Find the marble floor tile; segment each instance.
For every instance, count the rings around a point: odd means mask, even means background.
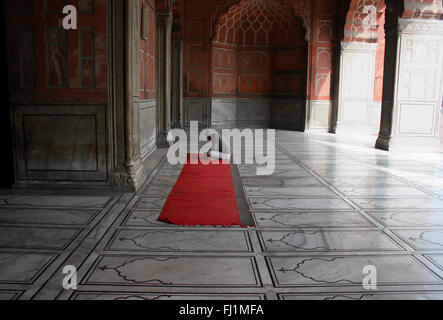
[[[309,169],[314,171],[319,174],[321,174],[329,172],[339,172],[343,171],[352,172],[364,172],[369,170],[373,171],[375,169],[371,169],[368,165],[360,164],[344,164],[340,163],[326,164],[310,164],[309,162],[305,164]]]
[[[434,181],[438,182],[438,179],[443,179],[443,172],[439,170],[437,171],[430,170],[428,171],[410,171],[396,170],[392,169],[387,171],[389,172],[389,173],[395,176],[406,179],[410,179],[413,181],[427,180]]]
[[[333,186],[337,188],[380,188],[394,186],[402,186],[404,187],[408,185],[399,180],[392,177],[386,176],[381,177],[371,177],[367,178],[355,177],[328,177],[324,179]]]
[[[16,253],[0,252],[0,284],[11,283],[20,283],[24,284],[33,282],[37,277],[45,268],[55,258],[54,254],[25,253]]]
[[[438,211],[420,210],[418,211],[368,211],[368,214],[375,218],[379,222],[388,227],[443,227],[443,211]]]
[[[289,158],[285,158],[287,159],[275,159],[275,163],[277,167],[281,166],[282,165],[293,165],[297,167],[300,167],[294,162],[295,161]]]
[[[356,204],[362,208],[367,209],[443,209],[443,200],[435,199],[437,198],[431,198],[423,199],[405,198],[401,199],[391,198],[381,199],[383,198],[374,199],[376,198],[369,199],[355,198],[351,198]]]
[[[257,287],[262,285],[258,276],[254,259],[249,257],[206,257],[184,256],[111,256],[107,255],[100,258],[94,270],[86,279],[85,284],[119,285],[167,286],[234,287]]]
[[[26,248],[47,249],[65,249],[81,230],[82,229],[70,228],[51,228],[29,227],[0,227],[0,248],[21,248],[28,249]]]
[[[410,187],[388,186],[390,187],[383,187],[361,188],[357,188],[359,187],[354,188],[348,187],[338,188],[341,192],[350,197],[388,197],[386,198],[393,197],[427,197],[430,195],[416,188]]]
[[[308,251],[312,252],[331,251],[369,251],[404,250],[392,240],[381,232],[374,230],[343,231],[301,230],[296,231],[263,231],[259,232],[264,251],[269,252],[299,252]]]
[[[268,258],[268,263],[277,287],[310,286],[338,286],[349,285],[362,286],[364,276],[363,271],[364,267],[370,265],[376,267],[378,280],[377,286],[394,285],[440,284],[443,281],[435,274],[420,263],[411,256],[405,255],[373,255],[371,256],[320,256],[298,257],[272,257]]]
[[[415,166],[408,165],[398,166],[400,165],[392,166],[388,166],[384,168],[390,173],[395,175],[399,175],[415,173],[417,174],[436,177],[439,176],[441,177],[443,174],[443,170],[438,169],[431,166],[427,166],[422,164],[423,165]]]
[[[166,199],[173,189],[173,186],[153,185],[152,185],[148,187],[143,194],[144,196],[151,197],[166,197]]]
[[[347,167],[363,167],[367,168],[369,164],[362,163],[358,161],[354,160],[341,160],[333,161],[326,159],[314,159],[310,160],[301,160],[301,163],[311,168],[325,168],[334,167],[343,168],[343,169]]]
[[[184,165],[180,164],[171,164],[167,161],[165,161],[162,165],[162,169],[168,170],[168,169],[180,171],[183,169]]]
[[[393,229],[392,231],[399,236],[416,250],[443,250],[443,229],[417,229],[405,230],[407,229],[397,230]]]
[[[259,187],[244,187],[246,196],[254,197],[279,196],[309,196],[337,197],[337,195],[329,189],[325,187],[315,187],[293,188],[281,188]]]
[[[15,300],[19,295],[20,297],[21,292],[5,291],[0,291],[0,301]]]
[[[254,294],[190,294],[168,293],[123,293],[105,292],[101,293],[87,292],[77,292],[72,298],[72,300],[102,300],[107,301],[111,300],[120,301],[128,301],[133,300],[133,301],[156,300],[162,301],[173,300],[185,300],[189,301],[206,300],[252,300],[250,301],[259,300],[263,300],[265,299],[264,295]]]
[[[277,130],[275,173],[270,176],[256,176],[257,165],[252,157],[243,155],[243,163],[234,168],[234,177],[241,215],[252,214],[256,228],[182,227],[157,221],[158,217],[182,170],[184,165],[170,165],[166,159],[166,150],[157,150],[144,165],[148,180],[137,193],[119,193],[107,190],[0,190],[0,300],[16,299],[63,300],[189,300],[320,299],[376,300],[381,299],[443,299],[443,159],[441,154],[406,154],[374,150],[375,137],[346,137],[338,135],[320,135]],[[61,287],[60,266],[69,264],[78,266],[80,291],[68,292]],[[377,268],[378,291],[363,290],[364,266],[372,265]],[[209,199],[201,199],[202,206]]]
[[[131,211],[127,218],[125,220],[122,225],[124,226],[133,227],[175,227],[174,225],[158,221],[158,217],[162,214],[160,209],[154,210],[141,210]]]
[[[405,179],[409,182],[418,186],[425,186],[435,188],[443,188],[443,178],[439,178],[425,177],[421,176],[421,177],[410,176],[408,177],[401,177],[399,178]]]
[[[173,252],[251,252],[251,246],[249,236],[247,231],[215,231],[195,230],[191,231],[187,230],[148,230],[119,230],[113,238],[112,242],[109,246],[109,250],[127,251],[136,250],[156,252],[166,251]]]
[[[291,160],[287,162],[285,160],[284,162],[278,161],[275,162],[275,169],[281,171],[285,170],[304,171],[306,172],[306,169],[296,164]],[[250,172],[254,174],[254,175],[256,174],[252,171],[260,167],[263,167],[263,165],[256,164],[252,165],[236,165],[239,170],[239,172],[243,171],[246,172]]]
[[[88,224],[90,220],[96,216],[98,212],[97,210],[86,210],[64,209],[21,208],[0,208],[0,224],[34,224],[57,225],[84,225]]]
[[[375,180],[382,180],[388,177],[386,174],[378,170],[373,169],[375,170],[357,171],[338,170],[334,171],[328,171],[317,173],[319,174],[327,181],[331,180],[347,178],[347,177],[354,178],[366,179]]]
[[[111,199],[110,197],[96,196],[53,196],[31,195],[0,195],[0,206],[30,206],[59,207],[67,207],[90,208],[101,208],[105,206]]]
[[[364,227],[375,227],[372,223],[361,215],[360,213],[351,211],[330,211],[326,212],[318,211],[305,212],[301,211],[284,212],[268,211],[258,211],[254,213],[255,219],[259,227],[266,228],[341,228]]]
[[[312,175],[307,171],[303,169],[286,169],[276,168],[273,173],[272,176],[277,177],[311,177]],[[256,168],[251,168],[245,169],[239,168],[239,172],[242,177],[246,177],[251,176],[253,177],[258,175],[257,174]]]
[[[424,256],[428,259],[439,268],[440,268],[442,272],[440,274],[443,280],[443,254],[430,254]]]
[[[421,186],[426,190],[438,195],[438,196],[443,197],[443,187],[441,188],[437,188],[430,186]]]
[[[174,187],[177,181],[177,178],[174,178],[162,176],[157,176],[154,180],[151,185],[154,186],[159,186]]]
[[[160,170],[158,174],[162,177],[174,179],[178,179],[178,178],[180,175],[181,171],[175,170]]]
[[[249,198],[251,210],[304,210],[308,209],[319,210],[327,210],[352,209],[352,207],[344,201],[340,199],[309,199],[279,198]]]
[[[351,300],[443,300],[443,292],[409,292],[405,293],[399,292],[364,292],[360,293],[326,293],[304,294],[284,294],[280,295],[282,300]]]
[[[317,179],[313,177],[288,178],[279,177],[261,176],[263,177],[242,177],[242,182],[244,186],[255,187],[272,187],[276,188],[299,187],[323,187],[324,185]]]
[[[137,209],[162,209],[164,206],[166,202],[167,198],[158,198],[153,197],[155,198],[141,198],[138,202],[136,206]]]

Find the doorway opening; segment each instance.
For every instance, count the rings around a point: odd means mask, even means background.
[[[211,60],[212,113],[211,115],[213,127],[270,127],[278,129],[305,131],[308,58],[308,44],[305,38],[305,31],[302,20],[294,14],[292,8],[286,6],[277,1],[263,0],[245,0],[233,6],[219,18],[212,41]]]

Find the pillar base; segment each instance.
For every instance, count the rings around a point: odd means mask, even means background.
[[[331,126],[331,120],[333,109],[332,105],[332,101],[326,100],[306,100],[306,109],[307,117],[305,132],[316,133],[330,133],[334,130]]]
[[[443,152],[443,148],[438,138],[434,137],[388,137],[380,135],[377,140],[376,144],[376,148],[381,150],[399,152],[413,153],[422,152]]]
[[[146,178],[144,169],[141,161],[137,161],[132,164],[127,166],[127,168],[123,170],[117,170],[112,172],[110,176],[111,181],[111,185],[115,188],[129,191],[134,192],[138,191],[142,186]]]

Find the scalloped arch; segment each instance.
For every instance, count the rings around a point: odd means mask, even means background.
[[[215,20],[217,22],[214,28],[214,41],[219,31],[219,27],[226,23],[230,16],[230,12],[237,10],[246,6],[253,6],[257,5],[266,6],[277,8],[281,6],[292,13],[296,17],[300,18],[302,20],[305,31],[305,38],[307,42],[310,42],[311,34],[311,2],[308,0],[217,0],[218,13]]]

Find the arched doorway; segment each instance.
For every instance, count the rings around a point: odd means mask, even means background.
[[[219,18],[214,30],[211,52],[211,91],[212,103],[211,122],[213,127],[268,127],[304,131],[305,127],[307,86],[308,52],[308,44],[305,39],[305,31],[302,20],[294,15],[293,10],[278,1],[264,0],[243,0],[237,5],[231,6],[228,11]]]

